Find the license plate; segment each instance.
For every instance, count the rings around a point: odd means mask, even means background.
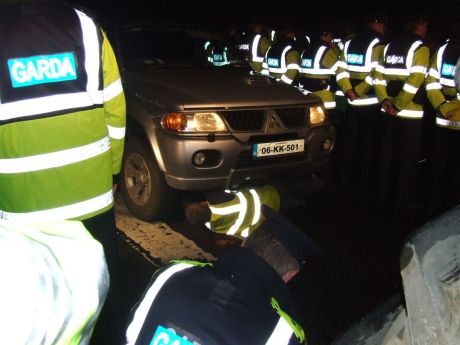
[[[252,152],[253,152],[253,158],[258,158],[262,157],[275,156],[295,153],[304,152],[304,139],[299,139],[297,140],[293,140],[277,142],[268,143],[264,143],[254,144]]]

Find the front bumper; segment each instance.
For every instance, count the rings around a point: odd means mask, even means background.
[[[176,189],[186,191],[229,188],[234,188],[245,183],[285,175],[323,171],[327,168],[334,145],[335,135],[335,128],[330,125],[307,129],[305,137],[305,152],[301,154],[285,155],[271,158],[257,159],[252,159],[252,142],[242,142],[230,135],[216,137],[211,140],[207,137],[183,137],[162,131],[155,132],[158,148],[154,152],[161,153],[161,157],[157,156],[160,168],[163,167],[165,179],[168,185]],[[207,167],[197,167],[193,162],[193,156],[197,151],[212,152],[216,153],[220,158],[214,165]],[[324,150],[324,144],[327,139],[331,142],[331,149]]]

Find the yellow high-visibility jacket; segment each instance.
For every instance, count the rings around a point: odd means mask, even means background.
[[[375,78],[375,88],[379,101],[382,102],[386,99],[390,100],[399,110],[397,116],[410,119],[421,119],[423,116],[423,86],[429,63],[430,55],[429,48],[425,45],[421,39],[411,34],[389,43],[384,49],[384,53],[376,69]]]
[[[125,132],[126,114],[124,93],[114,53],[106,36],[93,19],[82,10],[76,9],[65,3],[40,1],[33,5],[32,11],[19,2],[0,5],[0,51],[4,52],[0,72],[0,198],[0,219],[19,220],[85,219],[104,212],[113,206],[112,184],[113,176],[120,172]]]
[[[229,192],[230,196],[229,201],[216,201],[210,200],[208,201],[211,211],[211,220],[206,225],[209,229],[216,232],[243,238],[247,237],[249,233],[258,228],[263,221],[263,217],[261,213],[261,205],[264,204],[278,212],[280,205],[280,196],[275,188],[269,185],[260,187],[245,188],[235,192]]]
[[[427,96],[431,104],[436,111],[436,125],[456,130],[460,130],[460,95],[455,85],[455,67],[460,55],[460,43],[449,41],[438,48],[432,57],[430,67],[425,82],[426,84]]]
[[[373,84],[375,69],[379,60],[383,53],[384,43],[381,35],[371,30],[367,30],[345,42],[343,51],[337,64],[336,77],[337,83],[344,95],[349,90],[354,90],[358,98],[354,100],[348,100],[348,104],[359,107],[378,104],[378,100],[375,94]]]
[[[262,74],[268,75],[289,85],[295,81],[299,73],[300,65],[300,53],[296,48],[291,40],[285,39],[280,39],[272,45],[266,53],[262,67]]]

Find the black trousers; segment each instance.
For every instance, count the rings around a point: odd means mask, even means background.
[[[418,165],[421,151],[423,128],[423,124],[421,119],[407,119],[383,114],[382,119],[382,136],[381,157],[379,179],[379,193],[382,198],[394,198],[397,204],[408,204],[417,200]]]
[[[439,211],[446,210],[460,203],[460,160],[459,156],[460,150],[460,131],[441,127],[436,127],[434,131],[434,137],[433,146],[429,161],[429,181],[427,201],[433,211]]]
[[[328,114],[331,124],[335,127],[336,133],[334,150],[333,150],[331,162],[331,174],[334,179],[338,179],[341,177],[341,173],[343,164],[343,157],[345,134],[345,118],[346,114],[344,111],[340,111],[336,109],[328,110]]]
[[[379,105],[372,105],[370,106],[349,106],[346,113],[345,130],[343,141],[343,155],[342,178],[344,182],[351,183],[369,191],[373,188],[375,174],[379,151],[378,148],[379,143],[380,119]]]
[[[126,316],[122,315],[121,300],[120,296],[121,292],[120,269],[119,247],[117,238],[114,212],[113,208],[105,212],[83,221],[84,225],[93,236],[97,240],[103,245],[110,277],[110,287],[107,298],[105,302],[91,338],[91,345],[118,344],[123,344],[126,325]]]

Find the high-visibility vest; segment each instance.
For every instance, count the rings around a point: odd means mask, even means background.
[[[356,100],[348,100],[349,105],[358,107],[367,106],[378,104],[378,100],[374,93],[373,82],[373,74],[383,50],[384,45],[382,36],[376,32],[371,30],[367,30],[362,33],[345,42],[342,54],[337,64],[336,79],[340,88],[344,93],[348,90],[353,89],[358,96]]]
[[[88,345],[93,328],[106,297],[109,286],[109,275],[102,245],[94,239],[79,221],[62,221],[31,223],[22,223],[0,220],[0,274],[2,281],[0,285],[0,321],[1,327],[0,344]]]
[[[213,203],[209,202],[211,213],[211,219],[206,225],[209,229],[216,232],[243,238],[247,237],[249,233],[258,228],[263,221],[263,217],[261,213],[261,205],[264,204],[278,211],[280,206],[280,198],[276,189],[271,186],[265,186],[246,189],[242,189],[235,192],[229,192],[232,196],[231,200],[217,203]]]
[[[105,35],[90,16],[68,4],[41,1],[33,4],[33,10],[25,10],[22,3],[3,4],[0,8],[0,47],[2,64],[0,68],[0,170],[0,219],[18,220],[85,219],[104,212],[113,206],[112,176],[120,172],[125,132],[126,112],[124,95],[116,60],[111,46]]]
[[[294,47],[294,43],[292,40],[280,39],[271,46],[266,53],[262,67],[262,74],[268,75],[291,85],[297,77],[300,69],[300,52]]]
[[[252,69],[257,72],[261,72],[262,68],[262,65],[266,51],[268,50],[272,43],[270,39],[266,35],[257,33],[249,33],[243,32],[237,45],[237,48],[243,56],[249,63]]]
[[[230,63],[227,56],[228,52],[228,48],[223,44],[217,41],[207,41],[204,46],[206,58],[209,63],[214,66],[222,66],[227,65]]]
[[[407,35],[395,41],[391,42],[385,47],[383,56],[379,64],[376,69],[375,80],[375,87],[379,100],[392,99],[395,106],[400,110],[396,116],[409,119],[421,119],[423,116],[423,85],[429,63],[430,53],[429,49],[424,42],[414,35]]]
[[[302,52],[300,56],[301,62],[300,67],[300,71],[298,79],[300,88],[305,94],[312,93],[320,97],[327,109],[335,109],[336,105],[335,98],[335,90],[332,90],[331,85],[331,78],[335,76],[337,66],[336,65],[339,57],[332,48],[329,47],[327,42],[318,39],[310,43]]]
[[[459,42],[453,42],[449,41],[437,49],[432,58],[426,81],[427,96],[433,108],[437,110],[436,117],[436,123],[438,126],[456,130],[460,130],[460,95],[455,85],[455,71],[457,62],[460,57],[460,46]],[[447,118],[444,115],[454,110],[455,115]]]

